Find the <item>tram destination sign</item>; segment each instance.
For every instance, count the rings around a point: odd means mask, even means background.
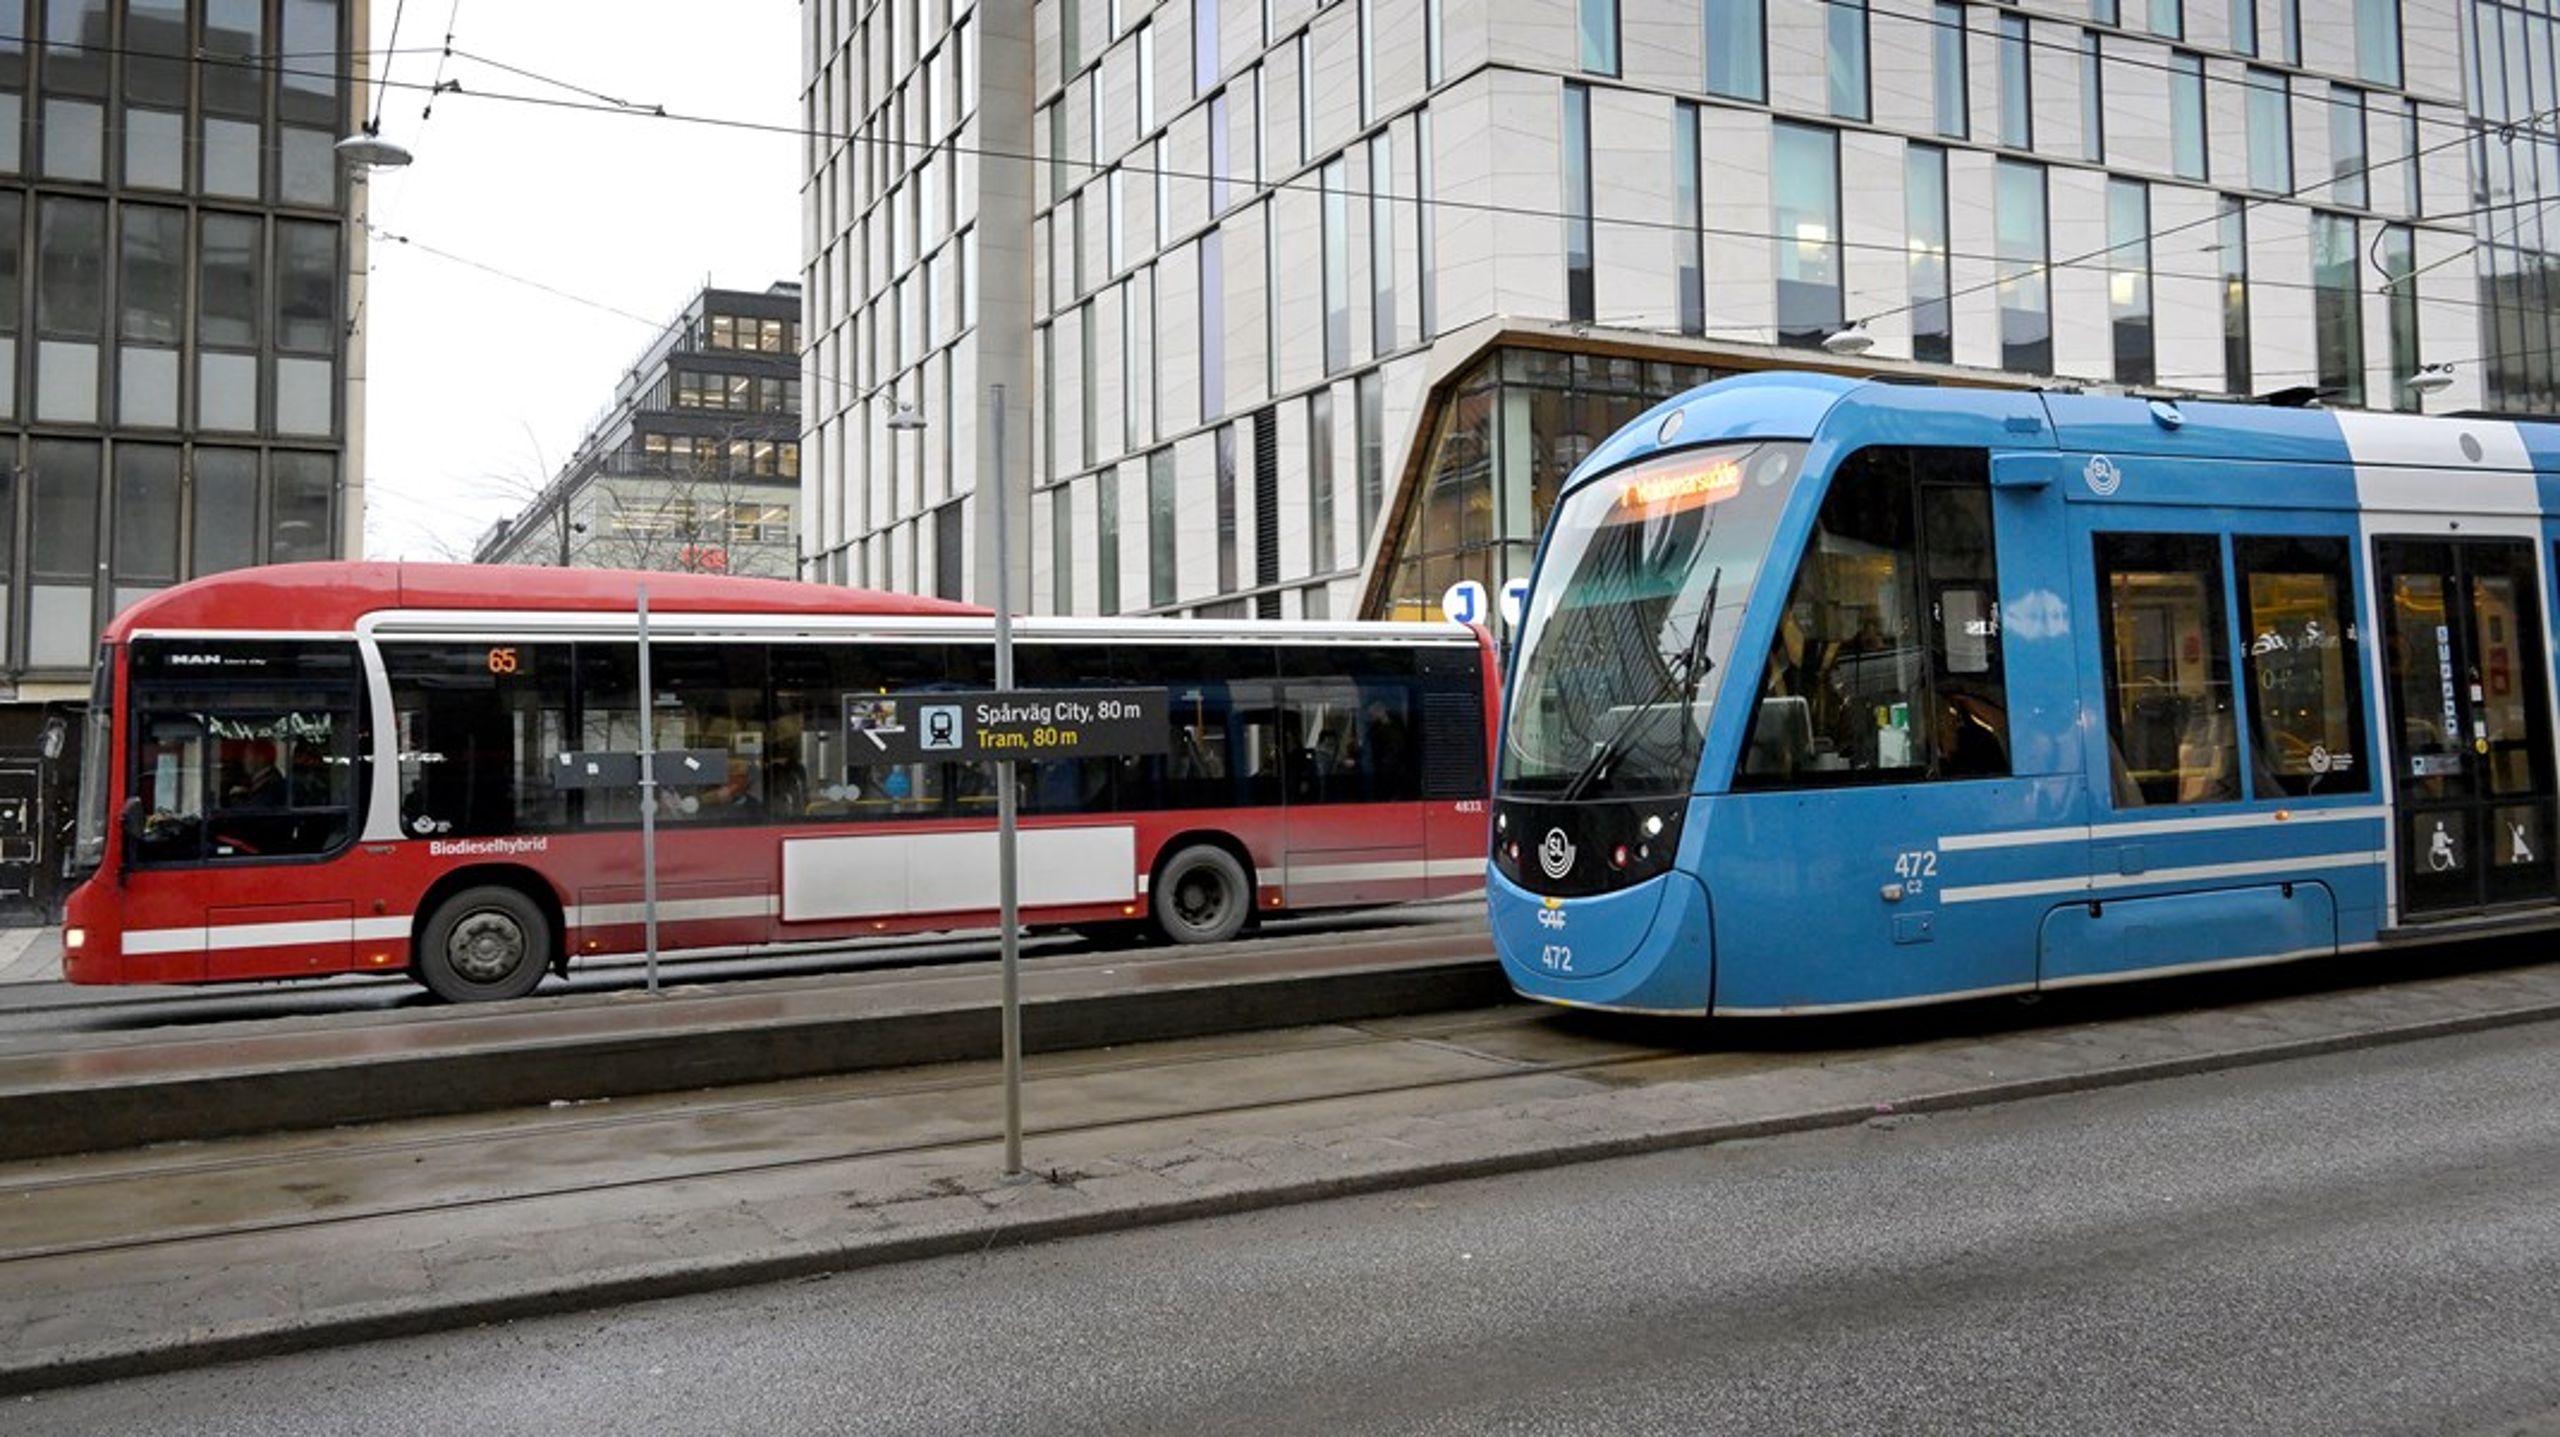
[[[991,691],[907,691],[895,694],[846,694],[845,719],[853,764],[1151,756],[1170,752],[1169,696],[1163,688],[1086,688]]]

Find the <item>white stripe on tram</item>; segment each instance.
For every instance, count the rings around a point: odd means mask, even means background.
[[[2157,869],[2135,874],[2104,874],[2065,878],[1943,888],[1937,893],[1941,903],[1954,904],[2026,897],[2084,894],[2134,887],[2289,873],[2305,870],[2350,868],[2380,865],[2386,857],[2381,850],[2323,854],[2214,865]]]
[[[2299,824],[2318,824],[2380,819],[2387,813],[2381,805],[2287,811],[2282,818],[2271,812],[2123,822],[2098,825],[2069,825],[2046,828],[1942,836],[1937,843],[1941,852],[1948,852],[2080,842],[2096,842],[2136,838],[2265,828],[2271,830]]]

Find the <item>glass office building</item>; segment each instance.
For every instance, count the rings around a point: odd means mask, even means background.
[[[2551,175],[2552,133],[2499,127],[2552,108],[2549,0],[1175,0],[1044,0],[1014,8],[951,0],[804,0],[806,394],[804,571],[814,578],[988,600],[988,493],[1009,494],[1019,606],[1044,612],[1329,616],[1426,614],[1452,581],[1521,576],[1556,483],[1615,424],[1700,378],[1779,365],[1904,372],[1972,382],[2114,384],[2200,394],[2319,390],[2327,403],[2387,408],[2549,407],[2553,387],[2542,229],[2501,210],[2487,245],[2477,207]],[[2423,363],[2452,363],[2452,387],[2422,398],[2407,383]],[[1874,342],[1852,362],[1821,346],[1851,324]],[[2484,102],[2481,35],[2501,44],[2497,99]],[[901,403],[929,417],[921,433],[885,427]],[[999,464],[989,390],[1009,394]]]

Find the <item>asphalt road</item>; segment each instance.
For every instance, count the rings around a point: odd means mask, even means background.
[[[6,1427],[23,1433],[984,1432],[2513,1432],[2553,1430],[2560,1403],[2560,1033],[2530,1027],[1930,1118],[1882,1117],[1864,1127],[1252,1215],[39,1396],[10,1406]]]

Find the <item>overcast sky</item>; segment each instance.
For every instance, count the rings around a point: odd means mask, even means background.
[[[795,137],[633,115],[579,113],[488,98],[503,93],[593,103],[563,84],[674,113],[796,126],[799,47],[795,0],[421,0],[406,7],[382,102],[382,134],[416,153],[413,166],[373,174],[371,220],[378,231],[372,244],[365,384],[368,557],[466,557],[476,536],[565,460],[655,332],[704,282],[756,290],[799,271],[799,147]],[[434,79],[451,6],[454,50],[444,76],[462,83],[422,120],[423,87]],[[396,0],[373,0],[374,48],[385,48]]]

